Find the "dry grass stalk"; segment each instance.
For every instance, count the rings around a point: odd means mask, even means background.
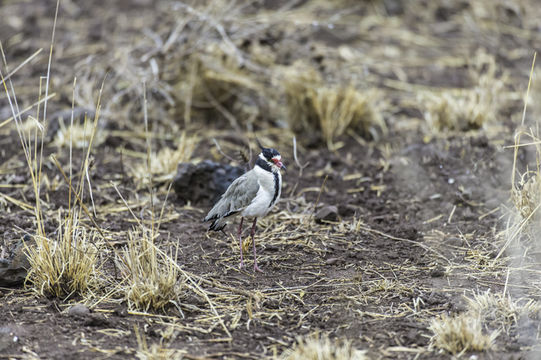
[[[155,244],[150,230],[132,230],[128,232],[127,248],[123,253],[123,262],[121,269],[129,280],[125,286],[125,293],[129,307],[146,311],[151,310],[162,310],[168,305],[172,304],[177,300],[179,292],[183,285],[183,281],[179,282],[178,271],[173,259],[168,256],[159,250]]]
[[[185,124],[189,124],[194,113],[204,116],[211,116],[215,118],[217,113],[227,120],[231,128],[239,130],[242,122],[250,121],[262,113],[262,109],[266,107],[265,103],[268,91],[265,85],[265,75],[256,69],[246,69],[235,56],[228,54],[217,43],[209,43],[202,51],[193,55],[189,59],[186,73],[181,73],[175,81],[179,103],[182,104],[181,110],[184,116]],[[211,108],[213,113],[208,114]]]
[[[292,348],[288,349],[281,355],[280,359],[285,360],[366,360],[369,358],[365,355],[365,351],[362,351],[354,349],[349,341],[345,340],[341,342],[336,341],[332,341],[326,336],[319,336],[318,333],[304,338],[298,338],[297,342]]]
[[[537,131],[530,130],[529,132],[523,130],[525,126],[526,114],[535,67],[536,53],[534,53],[530,73],[527,90],[524,99],[524,104],[521,121],[521,125],[514,138],[514,149],[513,164],[511,174],[511,200],[520,216],[512,213],[505,232],[506,241],[496,258],[497,260],[515,239],[528,238],[536,238],[539,231],[538,220],[541,218],[538,211],[541,206],[541,144],[538,129],[538,125],[536,125]],[[535,170],[527,170],[521,174],[517,169],[517,163],[519,148],[523,146],[530,146],[535,145],[535,150],[536,159]],[[522,143],[523,135],[529,137],[530,142]],[[518,173],[519,181],[515,180]]]
[[[159,344],[155,343],[149,347],[145,338],[136,327],[135,329],[135,333],[138,345],[138,349],[136,353],[136,357],[141,360],[180,360],[184,358],[183,356],[186,352],[182,350],[170,349],[166,348]]]
[[[40,78],[36,116],[30,120],[35,123],[35,127],[24,127],[19,110],[13,84],[10,79],[6,82],[1,70],[0,75],[11,109],[27,164],[35,197],[34,215],[37,228],[34,235],[35,245],[26,247],[30,265],[26,280],[33,284],[33,290],[42,295],[61,297],[67,298],[75,294],[83,294],[95,288],[97,284],[96,270],[97,258],[99,249],[97,245],[97,233],[81,226],[79,220],[80,212],[77,212],[71,201],[72,189],[71,176],[69,180],[69,208],[67,216],[62,221],[62,216],[59,212],[59,225],[56,240],[50,239],[45,232],[44,219],[41,206],[41,190],[44,177],[42,171],[44,138],[47,121],[47,102],[49,95],[50,72],[59,4],[58,0],[56,7],[46,78]],[[80,185],[77,196],[82,196],[83,180],[83,175],[88,167],[88,159],[96,131],[99,111],[99,96],[98,107],[93,126],[89,133],[86,158],[81,172]],[[9,72],[4,52],[0,45],[1,53],[5,68]],[[43,100],[43,109],[40,108]]]
[[[160,151],[151,153],[150,155],[151,159],[150,164],[151,173],[153,181],[162,182],[170,180],[174,177],[179,163],[190,161],[198,141],[198,137],[194,135],[189,136],[184,132],[181,135],[176,149],[171,149],[167,147],[162,148]],[[149,173],[147,170],[148,167],[146,163],[139,161],[134,167],[132,171],[133,176],[143,185],[147,185],[150,181]]]
[[[377,139],[379,132],[386,132],[387,128],[378,107],[381,97],[380,93],[374,89],[362,91],[358,90],[352,85],[325,85],[320,75],[315,69],[298,63],[284,70],[283,77],[283,85],[285,89],[289,123],[292,130],[297,133],[317,133],[320,138],[324,140],[329,148],[333,148],[334,143],[338,137],[343,135],[350,129]]]
[[[538,210],[541,205],[541,180],[539,170],[534,171],[527,171],[521,174],[517,184],[512,188],[511,195],[511,199],[517,210],[522,217],[527,222],[537,222],[536,219],[539,219],[539,215]]]
[[[125,286],[124,292],[130,308],[135,308],[145,310],[162,310],[168,305],[177,303],[178,292],[184,283],[179,284],[179,273],[176,262],[158,248],[154,241],[159,235],[159,225],[155,226],[153,195],[153,178],[152,167],[153,161],[148,123],[148,116],[146,92],[146,87],[143,83],[143,106],[145,130],[147,148],[145,169],[148,174],[147,183],[151,201],[151,228],[147,229],[133,213],[123,197],[119,194],[130,212],[137,222],[139,226],[138,230],[132,230],[128,232],[127,248],[122,254],[123,262],[122,268],[129,280]],[[184,132],[181,143],[185,143],[186,136]],[[159,224],[163,213],[163,207],[158,223]]]
[[[58,227],[57,238],[53,240],[43,236],[35,236],[35,246],[28,246],[26,250],[28,254],[31,267],[28,273],[27,279],[33,286],[33,290],[42,296],[52,296],[62,298],[68,298],[76,294],[81,295],[97,288],[98,282],[98,273],[96,267],[99,247],[97,245],[98,233],[81,226],[76,213],[72,212],[70,216]]]
[[[541,304],[531,299],[520,301],[513,301],[510,296],[506,296],[497,294],[492,294],[489,290],[481,294],[474,294],[473,298],[466,298],[467,305],[472,313],[478,314],[483,323],[490,327],[509,333],[510,328],[517,325],[518,319],[522,316],[528,316],[533,318],[537,317],[541,309]]]
[[[75,123],[67,127],[62,120],[59,121],[60,127],[55,136],[54,143],[58,148],[68,148],[71,146],[80,149],[86,149],[90,143],[90,134],[93,130],[91,126],[87,126],[87,121],[82,124]],[[103,130],[97,128],[93,141],[93,145],[98,146],[105,141],[106,135]]]
[[[471,298],[465,298],[468,311],[452,317],[444,315],[432,320],[430,328],[434,333],[432,340],[432,346],[456,354],[468,351],[485,351],[494,347],[494,342],[501,332],[509,334],[511,329],[517,326],[520,317],[525,316],[532,318],[538,318],[541,306],[538,302],[528,299],[513,301],[510,296],[495,294],[487,291],[481,294],[476,294]],[[484,334],[484,329],[492,331],[488,334]]]
[[[424,92],[419,95],[419,102],[423,103],[425,119],[432,131],[438,132],[446,130],[465,131],[479,129],[490,123],[494,123],[497,118],[499,111],[505,104],[507,99],[504,89],[507,78],[506,74],[498,75],[496,62],[493,56],[480,51],[473,57],[475,62],[471,64],[470,78],[476,85],[471,89],[454,89],[437,92]]]
[[[444,314],[432,320],[430,329],[434,334],[432,341],[432,346],[446,351],[452,354],[457,354],[469,351],[485,351],[493,348],[495,339],[499,335],[499,331],[494,331],[488,335],[483,332],[483,325],[480,317],[468,312],[451,317]]]
[[[495,114],[492,102],[484,102],[482,93],[470,90],[460,90],[456,91],[447,91],[440,93],[423,93],[420,100],[425,106],[424,117],[431,129],[436,132],[447,130],[464,131],[472,130],[481,128],[484,124],[494,118]]]

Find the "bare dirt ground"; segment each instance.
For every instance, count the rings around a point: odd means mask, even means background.
[[[43,180],[38,201],[15,121],[0,124],[0,244],[7,260],[24,234],[37,235],[36,202],[42,207],[44,236],[55,240],[61,231],[59,225],[71,203],[68,185],[50,154],[55,156],[66,173],[72,158],[74,178],[84,169],[84,204],[92,214],[80,213],[80,227],[89,232],[98,226],[106,239],[97,239],[99,250],[92,289],[63,296],[46,295],[32,280],[21,286],[0,288],[0,358],[86,359],[107,358],[263,359],[279,356],[303,337],[317,332],[365,351],[369,359],[449,359],[458,356],[481,359],[535,359],[538,348],[540,308],[539,249],[535,238],[508,233],[516,219],[511,195],[514,133],[519,128],[534,50],[541,46],[536,1],[505,2],[385,1],[273,1],[193,3],[135,0],[110,3],[61,1],[53,46],[46,128],[43,132]],[[247,270],[238,270],[239,250],[234,235],[237,223],[227,226],[225,234],[207,232],[201,221],[211,204],[185,202],[185,195],[167,191],[179,161],[197,163],[205,159],[244,167],[238,151],[256,150],[254,134],[266,145],[279,149],[286,166],[281,200],[268,217],[260,220],[256,241],[262,273],[253,273],[249,254]],[[44,49],[11,76],[14,91],[7,86],[0,94],[0,123],[13,115],[7,94],[16,94],[20,110],[32,106],[22,117],[21,128],[33,130],[43,117],[43,100],[56,3],[47,1],[1,1],[0,6],[0,38],[8,66],[2,65],[3,78],[40,49]],[[181,267],[174,299],[160,309],[141,309],[125,295],[132,286],[119,257],[130,241],[129,231],[160,224],[154,243]],[[312,124],[318,112],[308,113],[311,87],[327,101],[340,86],[357,88],[368,100],[361,106],[370,109],[366,124],[325,135],[324,123]],[[494,334],[490,345],[452,353],[437,344],[433,321],[469,313],[479,306],[480,334]],[[88,145],[74,146],[71,153],[65,133],[73,113],[76,125],[88,116],[87,139],[99,109],[90,166],[84,162]],[[536,167],[536,153],[526,146],[517,151],[517,174]],[[535,128],[538,92],[534,78],[523,128]],[[145,164],[150,142],[152,163],[157,163],[150,195]],[[335,205],[337,211],[321,221],[318,211]],[[91,313],[73,314],[72,305],[83,303]],[[149,142],[144,122],[144,110],[148,112]],[[293,136],[298,142],[296,162],[293,147]]]

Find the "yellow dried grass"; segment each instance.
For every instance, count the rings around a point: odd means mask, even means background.
[[[452,354],[457,354],[469,351],[485,351],[493,348],[495,339],[499,335],[499,331],[494,331],[488,335],[483,332],[482,322],[479,315],[467,312],[453,316],[449,316],[444,314],[432,320],[430,325],[430,329],[434,334],[432,341],[432,346],[446,351]]]
[[[150,154],[151,159],[150,164],[150,172],[149,174],[147,164],[143,161],[138,161],[133,167],[131,172],[135,179],[142,185],[146,185],[150,183],[150,175],[152,175],[152,181],[162,182],[172,180],[176,172],[178,165],[183,162],[188,162],[192,157],[194,151],[199,141],[198,137],[195,135],[188,136],[184,131],[180,136],[176,149],[165,147],[156,153],[155,151]]]
[[[178,298],[179,292],[183,285],[183,281],[179,281],[179,274],[174,260],[158,249],[151,234],[151,230],[142,229],[128,231],[127,247],[122,254],[123,259],[121,267],[121,271],[128,280],[124,288],[126,299],[130,308],[142,310],[146,311],[151,310],[162,310],[167,306],[175,303]]]
[[[299,337],[296,343],[292,348],[285,350],[279,359],[286,360],[368,360],[368,357],[366,356],[364,351],[354,349],[350,342],[346,340],[340,342],[331,340],[326,336],[321,336],[317,334],[312,335],[304,338]]]
[[[79,149],[84,149],[88,147],[90,143],[93,130],[94,132],[92,142],[93,146],[99,146],[105,141],[106,137],[105,131],[99,128],[93,129],[93,125],[85,121],[83,124],[77,123],[67,126],[65,125],[63,120],[60,118],[59,123],[60,127],[55,136],[53,144],[59,148],[68,148],[72,146]]]
[[[377,89],[359,90],[351,84],[326,84],[319,73],[313,67],[297,63],[283,70],[283,84],[286,96],[287,112],[287,118],[291,129],[295,132],[310,136],[315,135],[325,141],[328,147],[332,148],[337,138],[343,135],[350,129],[363,135],[378,139],[378,133],[387,133],[387,128],[379,109],[379,104],[381,100],[381,94]]]
[[[446,89],[439,91],[427,91],[419,93],[418,100],[422,105],[425,119],[431,131],[438,132],[446,130],[461,131],[475,130],[496,122],[500,110],[505,106],[509,95],[504,92],[507,74],[498,74],[498,67],[493,56],[481,50],[474,55],[470,65],[469,77],[474,84],[474,88],[462,89]]]
[[[98,242],[98,235],[95,231],[89,230],[80,225],[76,213],[72,212],[71,216],[59,226],[56,239],[51,239],[38,235],[34,236],[35,245],[25,247],[31,265],[26,280],[32,284],[32,290],[43,296],[53,296],[61,298],[68,298],[75,294],[82,295],[98,287],[99,272],[96,265],[99,251]]]

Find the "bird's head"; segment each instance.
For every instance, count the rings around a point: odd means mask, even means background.
[[[282,163],[280,154],[276,149],[270,148],[266,148],[262,147],[259,143],[259,145],[261,149],[261,153],[259,154],[259,158],[267,162],[270,166],[273,172],[274,171],[278,171],[282,169],[286,170],[286,166]]]

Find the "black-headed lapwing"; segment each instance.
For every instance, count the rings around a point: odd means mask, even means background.
[[[286,169],[281,160],[281,156],[277,150],[270,148],[265,148],[260,145],[261,151],[255,163],[254,168],[243,175],[234,180],[225,192],[203,220],[212,222],[208,230],[218,231],[222,231],[227,224],[227,222],[237,215],[241,216],[238,232],[238,236],[240,248],[240,268],[244,268],[242,245],[242,227],[244,218],[253,218],[253,224],[251,230],[251,236],[253,245],[254,263],[254,271],[261,271],[257,264],[256,249],[254,238],[257,219],[266,215],[278,201],[280,197],[282,181],[280,170]]]

